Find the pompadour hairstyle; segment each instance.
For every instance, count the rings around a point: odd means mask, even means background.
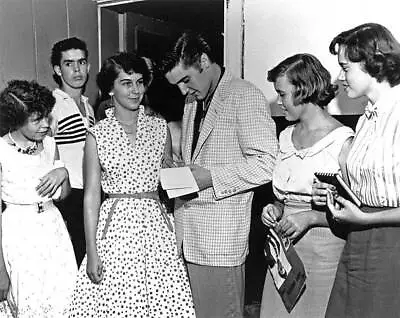
[[[200,69],[200,58],[203,53],[207,54],[207,55],[211,62],[215,62],[215,54],[212,48],[203,36],[199,34],[192,31],[185,31],[177,40],[174,45],[171,51],[167,53],[161,63],[160,68],[163,74],[167,73],[171,70],[177,65],[181,62],[186,67],[192,66],[196,68]]]

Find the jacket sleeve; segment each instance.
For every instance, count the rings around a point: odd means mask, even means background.
[[[243,158],[240,162],[233,162],[230,164],[211,168],[211,173],[215,199],[219,200],[236,194],[269,182],[272,178],[272,173],[275,163],[278,149],[275,124],[271,116],[269,104],[261,91],[251,84],[240,93],[237,93],[234,109],[236,116],[236,132]]]

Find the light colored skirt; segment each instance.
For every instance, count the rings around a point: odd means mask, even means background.
[[[269,271],[267,273],[264,286],[260,317],[263,318],[277,317],[316,318],[324,317],[329,298],[336,272],[338,263],[345,241],[337,237],[331,232],[330,228],[319,227],[310,229],[294,246],[305,267],[307,277],[305,291],[290,314],[286,310],[280,297],[275,287]],[[309,207],[285,207],[285,214],[288,215],[311,209]]]
[[[61,215],[55,206],[49,201],[48,208],[41,213],[32,205],[8,205],[2,215],[3,243],[3,250],[6,268],[10,278],[11,285],[8,296],[8,309],[3,302],[0,307],[0,316],[11,309],[15,317],[21,318],[36,317],[45,318],[66,317],[71,295],[74,289],[77,272],[77,268],[72,245],[66,228]]]

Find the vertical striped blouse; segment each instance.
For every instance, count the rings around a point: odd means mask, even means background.
[[[347,161],[348,171],[351,187],[365,205],[379,207],[400,207],[400,84],[391,89],[389,93],[379,99],[374,106],[375,111],[369,118],[365,114],[361,116],[357,124],[355,137]]]

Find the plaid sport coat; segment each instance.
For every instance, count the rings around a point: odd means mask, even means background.
[[[234,77],[226,70],[217,87],[204,120],[196,147],[192,158],[191,153],[193,134],[193,126],[197,103],[188,99],[185,105],[182,123],[182,136],[181,141],[183,161],[187,164],[194,163],[211,170],[213,186],[198,193],[198,197],[183,203],[175,212],[175,221],[178,246],[183,246],[183,252],[186,260],[196,264],[212,266],[236,266],[243,263],[248,253],[248,241],[253,193],[251,189],[270,181],[278,150],[275,124],[271,117],[268,102],[260,90],[247,81]]]

